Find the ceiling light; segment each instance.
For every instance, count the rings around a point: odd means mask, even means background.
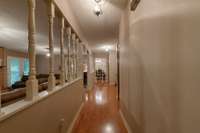
[[[103,49],[107,52],[112,48],[109,46],[104,46]]]
[[[100,12],[101,10],[100,6],[98,5],[97,4],[94,8],[95,13],[96,12]]]
[[[96,3],[100,3],[102,1],[100,0],[95,0]]]
[[[132,0],[131,5],[131,10],[134,11],[135,11],[137,7],[140,2],[140,0]]]
[[[94,8],[94,12],[96,16],[99,16],[103,14],[103,12],[101,8],[101,4],[103,3],[103,0],[94,0],[96,4]]]
[[[99,16],[103,14],[102,10],[100,6],[100,5],[97,4],[94,8],[94,12],[96,16]]]

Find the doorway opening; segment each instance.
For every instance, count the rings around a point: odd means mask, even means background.
[[[106,58],[95,58],[95,64],[96,78],[96,82],[99,83],[107,83],[108,81],[108,62]]]

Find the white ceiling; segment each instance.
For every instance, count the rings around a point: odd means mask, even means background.
[[[105,51],[104,48],[107,45],[114,48],[113,45],[116,44],[118,36],[118,31],[121,13],[124,8],[126,4],[127,0],[103,0],[103,4],[101,6],[103,11],[103,15],[98,17],[94,14],[93,10],[95,6],[95,0],[68,0],[70,4],[76,18],[79,23],[83,33],[93,51],[96,52],[100,52]]]
[[[93,11],[94,5],[94,0],[68,0],[68,1],[85,37],[94,52],[101,52],[102,47],[105,45],[109,45],[113,46],[112,44],[116,43],[118,36],[118,27],[120,18],[120,14],[127,0],[105,0],[104,4],[102,5],[103,15],[99,17],[95,16]],[[15,50],[22,51],[27,51],[28,47],[27,32],[27,0],[0,0],[0,46]],[[43,0],[36,0],[37,4],[36,17],[37,30],[36,35],[37,53],[44,53],[49,52],[45,49],[48,48],[48,32],[47,11],[46,6]],[[56,51],[59,51],[59,27],[58,18],[56,18],[55,21],[54,31],[55,39],[54,43],[56,44]]]

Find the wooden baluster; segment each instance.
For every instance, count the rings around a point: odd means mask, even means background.
[[[83,71],[83,59],[82,46],[81,42],[79,42],[79,48],[80,56],[79,54],[80,58],[80,67],[79,65],[80,69],[79,67],[80,71],[79,69],[80,73],[79,77],[82,77]]]
[[[36,97],[38,96],[38,82],[36,78],[36,51],[35,34],[36,27],[35,24],[35,13],[36,1],[34,0],[28,0],[28,43],[29,41],[28,46],[29,61],[30,65],[29,64],[30,69],[29,78],[27,82],[26,83],[26,99],[28,100],[32,100]]]
[[[77,38],[76,41],[76,70],[77,76],[76,74],[77,78],[80,77],[80,55],[79,46],[80,46],[79,42],[79,38]]]
[[[75,78],[76,65],[75,62],[75,50],[76,40],[76,36],[73,32],[72,37],[72,52],[73,50],[72,57],[73,62],[72,60],[73,64],[73,69],[72,71],[73,75],[72,73],[73,77],[73,81]]]
[[[74,53],[75,65],[75,80],[78,76],[78,72],[77,74],[78,70],[77,69],[78,65],[77,62],[78,64],[77,57],[77,48],[78,42],[77,44],[77,39],[75,39]]]
[[[48,3],[48,14],[49,30],[49,51],[50,55],[49,60],[49,71],[48,86],[48,90],[51,90],[49,91],[53,90],[53,89],[55,86],[55,82],[54,67],[54,52],[53,37],[53,29],[54,21],[55,13],[55,9],[54,4],[52,0],[49,0]]]
[[[67,36],[67,48],[68,58],[67,56],[68,60],[67,58],[68,64],[67,62],[68,68],[68,73],[67,77],[68,81],[71,81],[72,80],[72,76],[71,61],[71,35],[72,35],[71,31],[71,27],[67,27],[69,28],[66,28]]]
[[[65,23],[64,22],[65,20],[63,16],[62,16],[61,20],[60,35],[60,50],[61,48],[60,52],[61,62],[61,66],[60,81],[60,82],[62,86],[65,82],[65,73],[64,58],[64,27]]]
[[[3,88],[0,88],[0,116],[4,114],[3,113],[1,110],[1,89]]]

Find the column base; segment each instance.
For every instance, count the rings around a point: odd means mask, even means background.
[[[0,116],[5,115],[3,114],[5,113],[0,111]]]
[[[3,112],[1,110],[1,91],[0,94],[0,116],[4,115],[3,114]]]
[[[67,82],[70,82],[71,80],[69,74],[67,77]]]
[[[29,79],[26,83],[26,100],[32,100],[36,98],[37,96],[38,98],[38,83],[37,79]]]
[[[60,77],[60,84],[63,85],[65,84],[65,77],[64,72],[61,72]]]
[[[48,89],[49,91],[53,90],[53,89],[55,86],[55,78],[54,74],[50,74],[48,78]]]

